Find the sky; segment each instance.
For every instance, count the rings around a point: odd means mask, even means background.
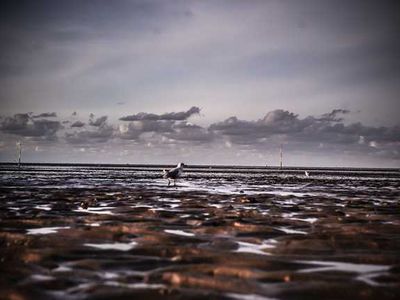
[[[253,0],[175,1],[116,0],[0,1],[0,161],[8,162],[16,160],[16,142],[22,142],[23,162],[95,163],[139,163],[172,164],[182,161],[189,164],[278,165],[280,144],[283,148],[284,165],[297,166],[370,167],[400,167],[400,122],[398,117],[400,105],[400,5],[398,1]]]

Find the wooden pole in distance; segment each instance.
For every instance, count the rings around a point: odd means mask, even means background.
[[[22,148],[22,144],[21,142],[17,142],[18,159],[18,169],[20,169],[21,159]]]

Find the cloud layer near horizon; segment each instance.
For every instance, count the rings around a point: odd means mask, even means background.
[[[366,126],[359,122],[346,124],[345,119],[349,111],[341,109],[336,109],[318,116],[309,116],[302,119],[295,113],[279,109],[268,112],[258,120],[242,120],[234,116],[228,118],[204,127],[192,123],[200,112],[200,108],[193,107],[185,111],[158,114],[141,112],[132,114],[127,117],[122,116],[119,121],[110,123],[107,116],[96,117],[92,113],[87,120],[77,119],[77,113],[66,119],[57,118],[55,113],[34,115],[26,113],[0,117],[1,140],[8,141],[22,140],[24,144],[34,144],[36,149],[54,149],[65,147],[73,149],[102,149],[102,146],[112,147],[114,151],[126,152],[127,149],[146,149],[149,155],[154,152],[155,160],[164,150],[175,154],[177,148],[188,149],[192,148],[203,152],[204,157],[212,157],[216,147],[220,153],[225,152],[230,155],[241,153],[249,153],[262,155],[271,151],[283,144],[286,153],[297,153],[297,155],[311,155],[318,154],[338,156],[344,154],[356,157],[361,157],[400,162],[400,127],[376,127]],[[11,150],[3,143],[0,148],[0,157],[6,157],[6,152]],[[94,158],[100,162],[103,156],[107,156],[105,150]],[[214,164],[219,163],[216,156]],[[129,155],[125,159],[129,162]],[[202,163],[209,163],[208,159]],[[232,160],[236,159],[233,155]]]

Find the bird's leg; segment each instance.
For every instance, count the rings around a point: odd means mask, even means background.
[[[168,179],[168,186],[170,186],[170,179],[168,177],[167,181]]]
[[[176,179],[174,179],[174,186],[176,186]]]

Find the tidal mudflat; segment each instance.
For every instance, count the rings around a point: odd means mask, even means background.
[[[1,165],[0,170],[0,298],[13,299],[264,299],[400,299],[400,174],[398,170],[311,170],[308,178],[302,170],[188,168],[177,187],[167,187],[159,167],[25,166],[19,172],[12,165]]]

